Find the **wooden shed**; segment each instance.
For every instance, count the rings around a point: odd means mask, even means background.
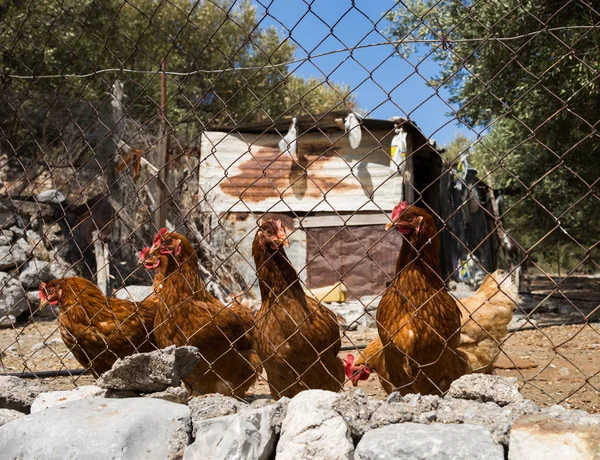
[[[401,237],[395,232],[385,232],[384,227],[394,206],[401,200],[421,200],[438,213],[440,208],[439,178],[442,172],[442,162],[439,154],[413,122],[402,119],[390,120],[361,119],[360,123],[362,138],[359,147],[352,149],[343,124],[348,112],[334,112],[319,116],[297,117],[297,157],[293,158],[288,151],[280,151],[279,144],[288,131],[292,119],[269,122],[263,121],[235,127],[221,127],[203,133],[201,147],[200,186],[205,199],[199,204],[207,215],[213,216],[211,224],[211,242],[239,260],[238,265],[248,283],[253,284],[256,278],[250,248],[260,218],[280,218],[286,226],[292,243],[288,253],[308,288],[317,288],[343,281],[350,297],[380,294],[392,278]],[[390,145],[398,125],[407,132],[407,172],[404,176],[390,170]]]

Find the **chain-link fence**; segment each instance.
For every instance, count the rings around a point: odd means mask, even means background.
[[[440,393],[465,372],[483,372],[518,377],[524,394],[540,404],[562,403],[596,412],[600,406],[598,365],[600,288],[598,257],[599,200],[600,10],[592,1],[555,2],[528,0],[370,2],[188,0],[110,0],[106,2],[10,2],[2,6],[0,143],[2,194],[0,206],[0,373],[40,379],[50,388],[67,388],[88,382],[111,367],[117,358],[174,344],[198,346],[203,358],[185,383],[191,393],[292,395],[306,388],[340,389],[357,384],[378,397],[397,389],[403,393]]]

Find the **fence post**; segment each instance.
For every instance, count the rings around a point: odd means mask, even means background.
[[[155,222],[156,228],[162,228],[166,226],[166,222],[168,207],[168,191],[167,187],[168,173],[168,143],[169,135],[167,129],[166,115],[167,93],[167,86],[166,75],[167,65],[166,58],[161,61],[161,103],[160,116],[161,120],[159,136],[158,151],[158,162],[157,166],[159,171],[157,178],[158,190],[157,203],[157,207],[155,211]]]

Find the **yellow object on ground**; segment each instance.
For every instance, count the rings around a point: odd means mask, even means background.
[[[315,288],[305,289],[306,293],[311,296],[322,302],[330,303],[331,302],[344,302],[346,299],[346,286],[341,282],[336,283],[336,284],[319,288]]]

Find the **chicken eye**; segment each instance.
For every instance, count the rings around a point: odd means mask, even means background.
[[[414,216],[412,215],[407,215],[406,218],[407,221],[411,222],[413,220]]]

